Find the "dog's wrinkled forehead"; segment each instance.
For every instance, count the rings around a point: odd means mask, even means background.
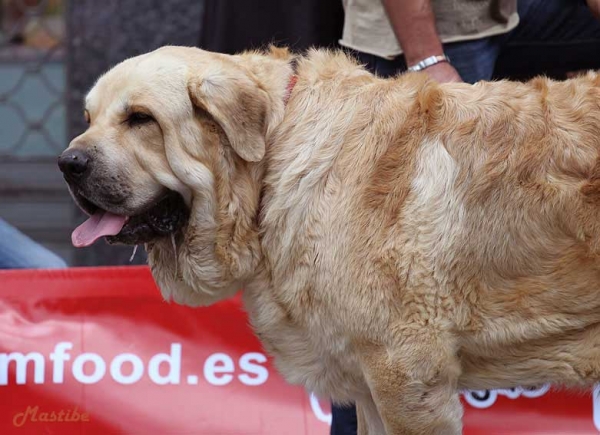
[[[85,107],[91,115],[109,114],[115,110],[120,110],[132,104],[164,104],[170,101],[178,101],[187,90],[186,82],[188,67],[184,59],[165,53],[157,51],[123,61],[101,76],[85,98]]]

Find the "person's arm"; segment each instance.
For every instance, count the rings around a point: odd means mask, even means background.
[[[443,54],[443,47],[436,29],[435,20],[430,0],[382,0],[397,38],[402,49],[408,66],[414,65],[420,61],[431,56]],[[424,70],[433,78],[441,82],[462,81],[456,70],[448,62],[441,62]]]

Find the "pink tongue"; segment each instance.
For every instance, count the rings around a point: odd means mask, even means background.
[[[117,215],[103,211],[98,211],[73,231],[72,236],[72,242],[75,247],[84,247],[89,246],[95,242],[99,237],[115,235],[119,233],[127,221],[128,217]]]

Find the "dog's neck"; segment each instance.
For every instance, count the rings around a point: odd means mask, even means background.
[[[298,80],[296,73],[296,63],[297,57],[291,54],[287,49],[283,49],[271,47],[269,51],[265,53],[260,53],[252,52],[239,55],[239,59],[252,74],[262,90],[267,94],[269,101],[269,107],[266,114],[266,128],[265,137],[269,137],[274,129],[278,127],[283,119],[284,112]]]
[[[267,95],[269,103],[265,120],[266,156],[261,162],[251,163],[236,160],[235,171],[230,174],[228,180],[222,180],[221,188],[216,190],[217,202],[221,208],[217,213],[217,232],[215,240],[215,253],[217,262],[224,268],[220,279],[241,284],[253,279],[263,258],[259,237],[260,210],[264,184],[264,176],[267,170],[270,138],[283,120],[286,108],[298,79],[295,73],[293,57],[286,51],[267,54],[251,53],[242,55],[245,66],[251,71],[260,87]],[[225,172],[221,171],[222,176],[226,177]]]

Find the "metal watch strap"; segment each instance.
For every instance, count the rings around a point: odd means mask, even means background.
[[[420,61],[416,64],[408,68],[407,70],[414,72],[423,70],[438,63],[443,62],[449,62],[449,58],[444,55],[435,55],[424,59]]]

